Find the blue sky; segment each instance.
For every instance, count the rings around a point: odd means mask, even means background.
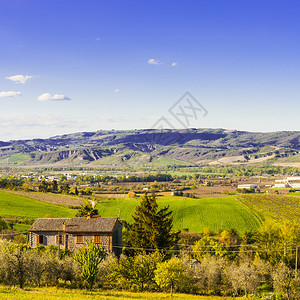
[[[103,129],[124,129],[151,128],[162,115],[175,128],[182,128],[182,124],[170,114],[169,109],[188,90],[208,112],[206,116],[200,116],[189,123],[190,127],[209,128],[221,128],[256,131],[300,130],[298,115],[300,107],[300,23],[299,19],[300,2],[287,0],[281,1],[248,0],[225,1],[221,0],[175,1],[168,0],[154,1],[49,0],[0,0],[0,104],[0,140],[35,138],[81,131],[93,131]]]

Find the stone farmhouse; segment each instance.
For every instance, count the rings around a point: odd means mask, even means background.
[[[67,249],[71,251],[77,250],[85,245],[85,240],[89,240],[96,244],[101,244],[108,253],[114,252],[118,257],[122,251],[122,225],[117,218],[106,218],[98,217],[96,218],[40,218],[36,220],[29,230],[29,240],[30,246],[34,248],[39,244],[46,246],[51,245],[55,245],[62,249]]]

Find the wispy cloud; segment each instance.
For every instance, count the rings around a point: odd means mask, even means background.
[[[14,97],[21,96],[21,92],[17,91],[2,91],[4,92],[0,92],[0,98]]]
[[[160,61],[153,58],[152,58],[148,60],[148,64],[154,65],[158,65],[162,64]]]
[[[62,94],[56,94],[52,95],[49,93],[44,93],[40,95],[37,99],[39,101],[64,101],[71,100],[70,98]]]
[[[0,124],[1,140],[22,139],[46,137],[74,132],[91,131],[95,131],[100,128],[105,129],[129,129],[135,126],[131,124],[141,124],[141,122],[147,122],[150,126],[156,118],[156,116],[151,119],[147,117],[137,117],[131,116],[125,117],[121,115],[117,115],[112,118],[104,118],[98,114],[89,116],[89,118],[83,115],[66,114],[62,115],[56,114],[55,115],[49,114],[34,114],[30,115],[24,114],[1,114],[0,110]]]
[[[11,76],[5,78],[16,83],[18,83],[25,84],[28,80],[32,78],[34,76],[28,75],[15,75]]]
[[[120,90],[117,88],[114,90],[115,93],[119,93]]]
[[[178,66],[178,62],[174,62],[169,66],[174,67]]]

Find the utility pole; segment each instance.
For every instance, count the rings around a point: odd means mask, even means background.
[[[296,245],[296,251],[295,266],[295,270],[297,273],[298,267],[298,245]]]
[[[58,259],[60,259],[60,233],[58,230]]]

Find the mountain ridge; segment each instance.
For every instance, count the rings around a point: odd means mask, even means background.
[[[12,164],[23,165],[48,164],[89,164],[104,165],[117,164],[125,161],[130,164],[132,162],[149,163],[164,158],[196,165],[209,163],[230,157],[237,157],[227,163],[242,162],[247,162],[264,156],[263,148],[270,147],[268,154],[269,158],[287,156],[297,156],[300,149],[300,131],[254,132],[220,129],[194,129],[169,129],[161,130],[155,129],[123,130],[101,130],[93,132],[82,132],[60,135],[44,139],[28,139],[24,140],[0,141],[0,165],[8,165]]]

